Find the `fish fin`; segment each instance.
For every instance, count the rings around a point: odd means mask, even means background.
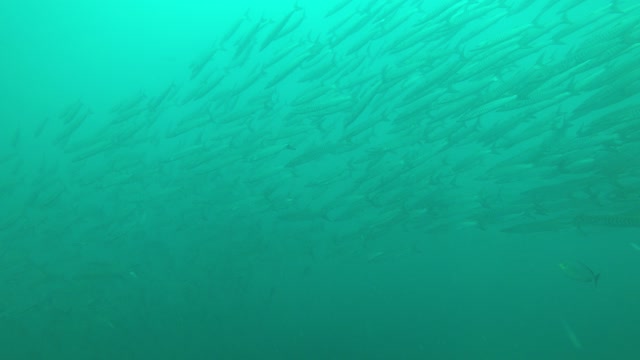
[[[594,277],[594,287],[598,287],[597,286],[600,276],[600,274],[595,274]]]

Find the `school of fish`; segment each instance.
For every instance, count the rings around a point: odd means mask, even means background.
[[[588,231],[593,227],[640,227],[640,66],[640,6],[619,1],[490,0],[486,1],[344,0],[323,14],[322,26],[312,23],[304,7],[297,5],[277,20],[248,14],[217,35],[191,65],[189,78],[176,80],[159,91],[143,91],[124,98],[108,111],[98,111],[80,100],[33,126],[20,128],[0,156],[3,174],[0,184],[0,237],[7,240],[0,256],[9,263],[25,263],[4,273],[29,272],[33,278],[48,278],[50,269],[28,266],[35,260],[19,258],[20,238],[55,244],[45,263],[83,252],[83,248],[127,243],[157,237],[208,239],[235,254],[259,258],[263,253],[285,251],[311,257],[358,253],[375,239],[408,232],[423,234],[421,241],[462,230],[509,233]],[[411,244],[400,240],[362,256],[373,259],[390,252],[411,251]],[[134,274],[134,264],[122,264],[121,275]],[[80,266],[73,270],[79,278],[85,274]],[[264,239],[285,238],[280,245]]]

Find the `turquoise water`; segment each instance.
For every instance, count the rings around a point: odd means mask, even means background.
[[[212,5],[202,1],[89,3],[67,0],[62,2],[32,1],[0,5],[1,57],[0,114],[5,129],[0,135],[0,356],[9,359],[634,359],[639,356],[640,290],[640,140],[639,71],[640,7],[630,1],[458,1],[339,1],[321,5],[303,1]]]

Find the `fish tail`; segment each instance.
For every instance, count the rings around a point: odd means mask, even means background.
[[[595,274],[594,277],[594,287],[597,287],[598,281],[600,277],[600,274]]]

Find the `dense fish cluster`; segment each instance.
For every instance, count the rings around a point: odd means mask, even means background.
[[[412,250],[415,244],[401,239],[382,243],[375,239],[408,231],[424,234],[419,240],[465,229],[514,233],[549,231],[590,231],[590,227],[640,227],[640,97],[640,6],[612,2],[566,1],[493,0],[481,1],[348,0],[339,2],[316,24],[304,8],[296,5],[281,18],[269,19],[246,15],[218,35],[200,57],[192,62],[189,79],[179,79],[158,91],[144,91],[123,100],[107,111],[98,111],[80,100],[32,127],[22,127],[2,150],[0,235],[5,241],[0,256],[13,266],[2,271],[4,279],[27,273],[32,282],[14,285],[16,293],[52,278],[90,282],[97,278],[138,278],[138,263],[128,258],[114,265],[112,259],[70,260],[102,247],[151,252],[136,261],[164,261],[157,253],[172,253],[170,237],[198,246],[189,253],[173,253],[179,260],[211,267],[211,254],[230,257],[255,260],[286,253],[309,262],[328,256],[350,256],[372,261],[383,254]],[[26,240],[50,245],[46,256],[23,256]],[[12,302],[11,312],[25,311],[40,302],[32,292],[30,301]],[[49,264],[70,263],[66,273],[57,275]],[[282,239],[278,244],[264,239]]]

